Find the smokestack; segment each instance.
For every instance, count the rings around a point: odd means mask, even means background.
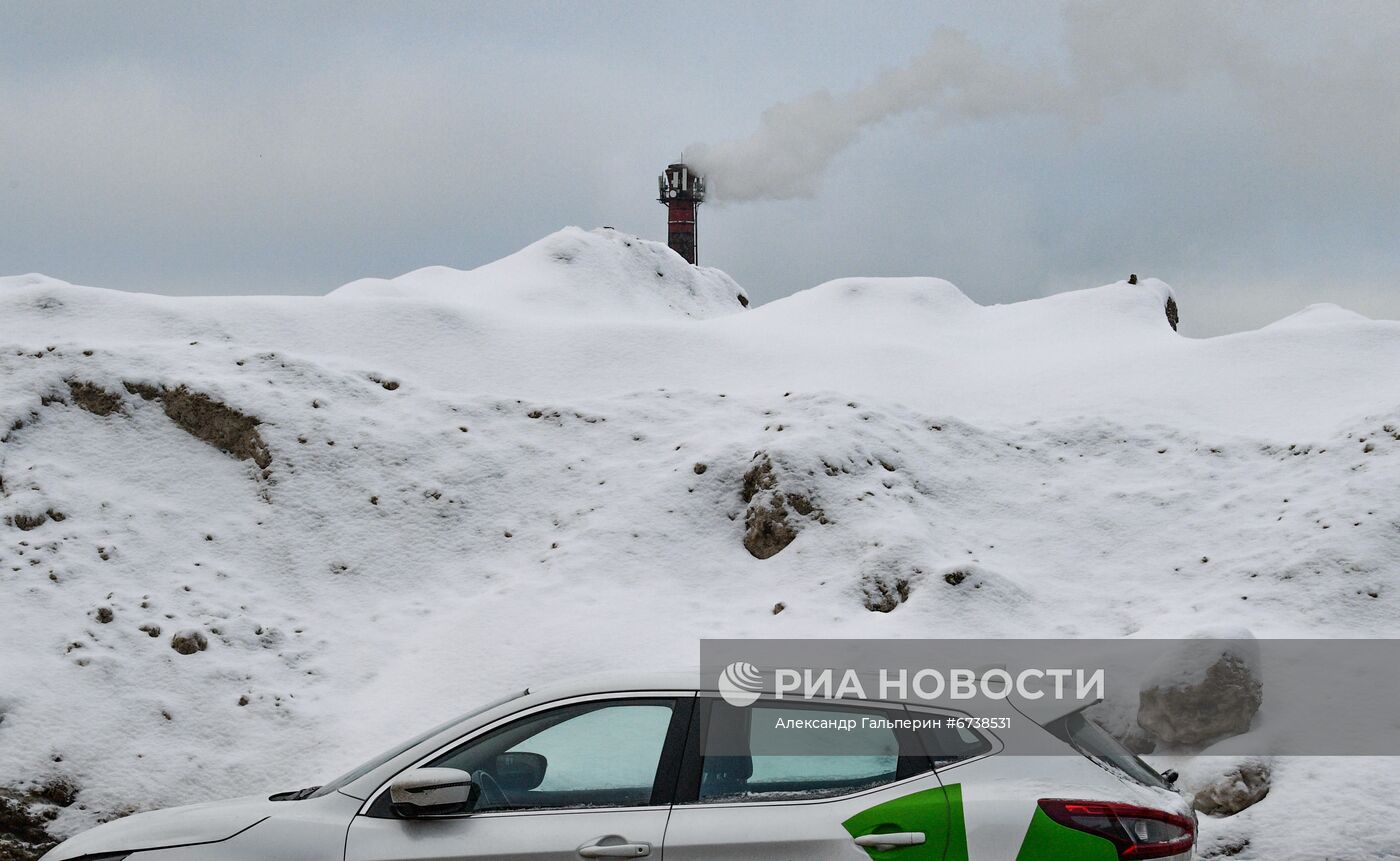
[[[705,198],[705,187],[704,178],[693,171],[685,163],[675,163],[668,166],[659,178],[660,202],[668,207],[668,246],[693,265],[698,261],[696,211]]]

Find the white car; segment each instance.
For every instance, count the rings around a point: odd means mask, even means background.
[[[515,695],[431,730],[319,788],[137,814],[76,835],[44,856],[45,861],[406,861],[410,859],[510,859],[645,858],[672,861],[811,861],[815,859],[889,859],[893,861],[1104,861],[1163,858],[1184,861],[1192,856],[1196,823],[1190,807],[1163,778],[1077,712],[1032,724],[1006,700],[1001,714],[966,714],[885,702],[759,698],[750,705],[734,706],[691,674],[583,679]],[[1005,752],[1008,726],[1060,738],[1064,755],[1013,756]],[[847,726],[825,746],[784,749],[786,727]],[[723,731],[730,746],[715,756],[713,739]]]

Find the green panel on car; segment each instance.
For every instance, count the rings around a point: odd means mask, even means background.
[[[1118,854],[1113,844],[1106,839],[1060,825],[1051,819],[1041,810],[1037,808],[1017,856],[1016,861],[1113,861],[1118,861]]]

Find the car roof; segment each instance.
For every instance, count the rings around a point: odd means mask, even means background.
[[[697,667],[687,670],[656,671],[648,672],[624,671],[600,672],[568,677],[541,685],[532,685],[526,690],[529,695],[544,695],[552,698],[601,693],[636,691],[694,691],[715,689],[701,683],[701,674]]]

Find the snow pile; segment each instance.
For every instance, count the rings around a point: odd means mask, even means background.
[[[569,228],[551,235],[506,258],[470,271],[430,266],[393,279],[362,279],[343,286],[329,294],[338,299],[374,297],[448,302],[478,311],[499,310],[544,316],[615,318],[632,316],[653,319],[678,316],[702,318],[735,312],[748,304],[746,293],[726,274],[716,269],[691,266],[664,246],[606,228],[590,232]]]
[[[1164,319],[1167,285],[1122,283],[1008,306],[981,307],[939,279],[845,279],[748,311],[723,273],[688,267],[662,246],[617,233],[567,230],[477,271],[424,270],[390,281],[356,282],[326,297],[165,298],[78,287],[38,276],[0,279],[0,778],[13,797],[58,796],[53,832],[63,835],[128,809],[315,784],[403,736],[505,691],[592,668],[659,668],[696,663],[698,637],[1182,636],[1231,625],[1264,637],[1393,636],[1400,590],[1400,535],[1393,510],[1400,469],[1400,325],[1315,309],[1259,331],[1205,340],[1179,338]],[[1400,787],[1388,763],[1323,759],[1274,762],[1268,796],[1236,816],[1204,822],[1207,841],[1255,859],[1380,858],[1400,842],[1386,802]]]

